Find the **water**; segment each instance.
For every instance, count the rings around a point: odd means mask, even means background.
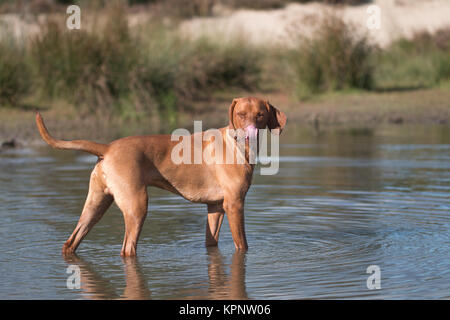
[[[247,236],[250,249],[246,254],[235,253],[226,218],[221,231],[219,247],[207,250],[204,246],[206,211],[205,205],[191,204],[179,197],[158,189],[150,189],[149,215],[141,235],[137,259],[123,259],[119,256],[123,237],[123,218],[116,206],[112,207],[81,244],[75,257],[65,259],[60,253],[62,245],[75,226],[86,196],[90,171],[96,161],[95,157],[71,151],[57,151],[47,148],[4,150],[0,154],[0,299],[105,299],[140,298],[163,299],[300,299],[305,298],[450,299],[450,131],[448,127],[421,127],[395,126],[369,131],[332,132],[316,135],[307,135],[294,127],[287,129],[282,138],[280,172],[274,176],[255,175],[245,206]],[[367,286],[367,267],[377,265],[381,271],[381,289],[369,290]],[[81,273],[81,289],[68,289],[69,265],[79,266]]]

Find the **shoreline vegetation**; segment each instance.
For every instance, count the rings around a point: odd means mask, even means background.
[[[178,121],[180,127],[193,131],[193,121],[201,120],[204,130],[211,128],[219,128],[227,125],[228,106],[234,97],[251,95],[268,98],[274,105],[281,106],[288,117],[289,131],[294,132],[299,130],[306,135],[326,134],[336,132],[344,134],[361,135],[372,134],[381,128],[408,126],[412,129],[418,127],[441,127],[450,133],[450,91],[448,86],[435,88],[389,92],[355,92],[331,93],[308,100],[299,102],[291,99],[283,93],[245,92],[236,91],[233,93],[219,94],[192,112],[180,113]],[[54,106],[39,108],[52,135],[61,139],[89,139],[105,143],[125,136],[158,133],[170,134],[172,130],[167,123],[156,117],[144,117],[137,119],[126,119],[118,117],[106,117],[90,114],[81,115],[72,107],[65,107],[63,102],[59,105],[56,101]],[[44,145],[35,125],[35,109],[10,109],[0,108],[0,118],[3,122],[0,126],[0,143],[14,141],[19,145]]]
[[[178,28],[183,19],[171,17],[154,19],[132,26],[128,13],[140,6],[130,6],[122,1],[113,1],[89,10],[89,14],[84,17],[82,30],[68,30],[65,23],[66,15],[48,14],[38,22],[39,32],[18,39],[5,23],[0,26],[0,142],[12,139],[26,142],[38,139],[34,121],[35,109],[42,112],[53,134],[61,138],[71,139],[80,138],[110,140],[124,135],[161,132],[170,133],[175,127],[191,127],[194,120],[203,120],[205,128],[225,125],[228,105],[234,97],[247,95],[267,98],[286,112],[291,125],[308,125],[313,132],[319,126],[373,127],[379,124],[432,124],[447,125],[450,121],[450,27],[438,30],[434,33],[416,32],[412,38],[401,38],[382,48],[375,44],[365,35],[355,31],[356,26],[345,22],[338,14],[327,11],[320,20],[313,35],[308,37],[302,34],[300,25],[290,29],[293,46],[260,46],[247,42],[245,37],[224,41],[221,37],[188,39],[181,35]]]

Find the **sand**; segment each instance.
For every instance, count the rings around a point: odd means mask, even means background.
[[[253,44],[262,46],[271,45],[291,46],[297,29],[305,36],[313,34],[319,17],[331,8],[347,22],[354,24],[359,31],[368,34],[374,43],[384,47],[396,39],[403,37],[410,37],[416,32],[424,31],[433,32],[441,28],[450,27],[450,0],[375,0],[365,5],[353,6],[331,6],[314,2],[305,4],[291,3],[280,9],[268,10],[231,10],[217,5],[214,9],[215,16],[206,18],[194,18],[181,22],[179,29],[182,34],[189,38],[194,38],[205,36],[226,41],[241,37]],[[22,38],[39,33],[39,22],[46,19],[46,15],[30,16],[23,16],[15,14],[0,15],[0,35],[4,33],[11,34],[18,38]],[[372,4],[380,9],[380,29],[369,29],[366,23],[371,16],[367,11]],[[151,17],[151,12],[140,11],[129,15],[129,23],[133,26],[145,23]],[[83,14],[87,13],[82,11],[82,24],[83,22]]]
[[[235,11],[219,10],[219,16],[207,18],[197,18],[183,22],[180,26],[181,32],[188,37],[198,37],[203,36],[215,38],[219,35],[223,41],[231,40],[237,37],[244,37],[248,41],[257,45],[279,45],[288,46],[292,44],[293,38],[293,28],[299,30],[306,35],[311,34],[317,24],[318,19],[330,6],[319,3],[312,3],[304,4],[292,3],[280,9],[260,11],[254,10],[239,10]],[[338,14],[347,22],[353,23],[362,32],[367,33],[374,42],[382,47],[386,46],[394,40],[403,37],[409,38],[416,32],[427,31],[432,33],[441,28],[450,27],[450,0],[376,0],[366,5],[333,7]],[[366,24],[369,18],[375,16],[366,12],[371,5],[378,6],[380,14],[380,29],[369,29]]]

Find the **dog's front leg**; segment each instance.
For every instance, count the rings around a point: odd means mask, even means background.
[[[208,213],[206,227],[206,233],[205,244],[207,247],[212,246],[218,246],[219,234],[223,219],[225,213],[222,205],[212,205],[208,204],[207,209],[208,207]]]
[[[223,206],[227,215],[230,228],[235,246],[236,250],[246,251],[248,248],[245,232],[244,213],[244,200],[239,197],[225,197]]]

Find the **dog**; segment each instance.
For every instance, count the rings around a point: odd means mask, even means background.
[[[181,163],[175,164],[171,157],[177,142],[172,140],[170,135],[156,135],[132,136],[119,139],[107,144],[103,144],[85,140],[77,140],[67,141],[54,139],[48,132],[41,115],[37,112],[36,121],[39,132],[44,141],[54,148],[86,151],[97,156],[98,160],[91,174],[88,194],[79,220],[72,234],[64,244],[62,250],[63,255],[74,253],[85,236],[100,219],[114,200],[124,215],[125,233],[120,256],[136,256],[138,239],[147,214],[148,200],[147,187],[152,186],[161,188],[179,195],[192,202],[207,204],[207,214],[205,246],[217,246],[223,218],[226,213],[236,250],[248,251],[244,220],[244,201],[252,179],[254,164],[249,162],[249,147],[246,141],[244,163]],[[242,130],[246,132],[247,142],[249,135],[258,135],[258,130],[267,128],[279,134],[285,127],[287,120],[286,115],[267,101],[251,97],[233,99],[228,111],[229,121],[228,126],[218,129],[222,138],[223,149],[235,148],[238,139],[228,133],[232,130]],[[201,141],[201,150],[211,145],[212,140]],[[195,133],[189,136],[190,141],[196,140]],[[195,149],[195,143],[190,143],[190,148]]]

